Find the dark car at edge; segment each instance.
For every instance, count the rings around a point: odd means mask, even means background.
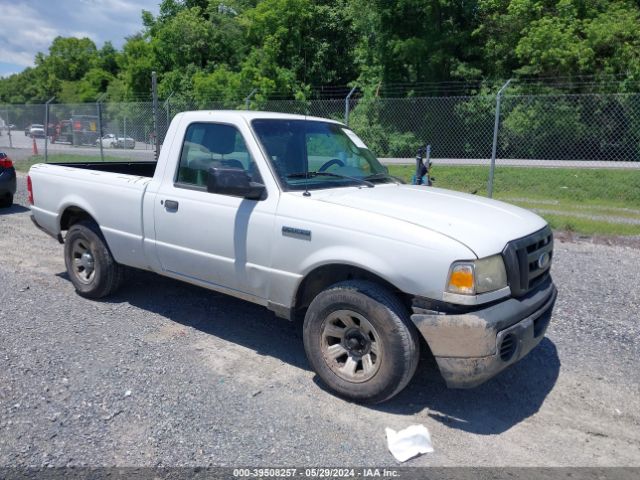
[[[16,191],[16,173],[11,159],[4,152],[0,152],[0,208],[4,208],[12,206],[13,202],[13,198]]]

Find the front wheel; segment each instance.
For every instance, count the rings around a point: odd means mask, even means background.
[[[391,398],[399,392],[408,384],[415,372],[419,358],[419,343],[417,333],[406,309],[395,295],[386,289],[368,281],[353,280],[338,283],[319,294],[310,304],[305,317],[303,331],[304,345],[308,359],[318,376],[336,393],[348,399],[365,403],[378,403]]]
[[[84,297],[95,299],[104,297],[116,291],[122,282],[124,274],[124,268],[115,261],[97,225],[92,222],[84,221],[73,225],[69,230],[65,240],[64,255],[68,275],[78,294]]]

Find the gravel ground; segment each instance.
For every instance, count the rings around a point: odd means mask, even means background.
[[[359,406],[334,397],[319,385],[304,356],[299,325],[278,319],[263,308],[151,274],[134,273],[119,294],[106,301],[88,301],[76,295],[66,276],[61,246],[32,226],[25,207],[24,176],[20,176],[17,205],[0,215],[0,375],[0,466],[119,466],[294,465],[299,466],[398,465],[386,448],[384,427],[400,429],[413,424],[425,424],[431,432],[435,451],[405,463],[412,466],[640,466],[640,321],[640,248],[558,240],[553,274],[561,294],[546,338],[530,355],[489,382],[473,390],[447,390],[431,359],[425,357],[409,387],[391,401],[376,407]]]

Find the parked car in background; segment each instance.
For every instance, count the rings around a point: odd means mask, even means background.
[[[33,124],[30,126],[29,133],[28,137],[29,136],[33,138],[45,138],[45,132],[44,125],[40,124]]]
[[[99,146],[101,141],[103,148],[126,148],[131,149],[135,148],[135,140],[130,137],[118,137],[113,134],[106,134],[100,139],[96,140],[96,146]]]
[[[11,159],[4,152],[0,152],[0,208],[4,208],[12,206],[14,197],[16,190],[16,173]]]

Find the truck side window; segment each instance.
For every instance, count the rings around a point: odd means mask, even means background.
[[[187,128],[180,158],[176,180],[176,184],[206,187],[207,182],[208,168],[215,167],[238,168],[246,171],[253,181],[263,183],[258,170],[248,151],[241,133],[233,125],[209,123],[192,123]]]

